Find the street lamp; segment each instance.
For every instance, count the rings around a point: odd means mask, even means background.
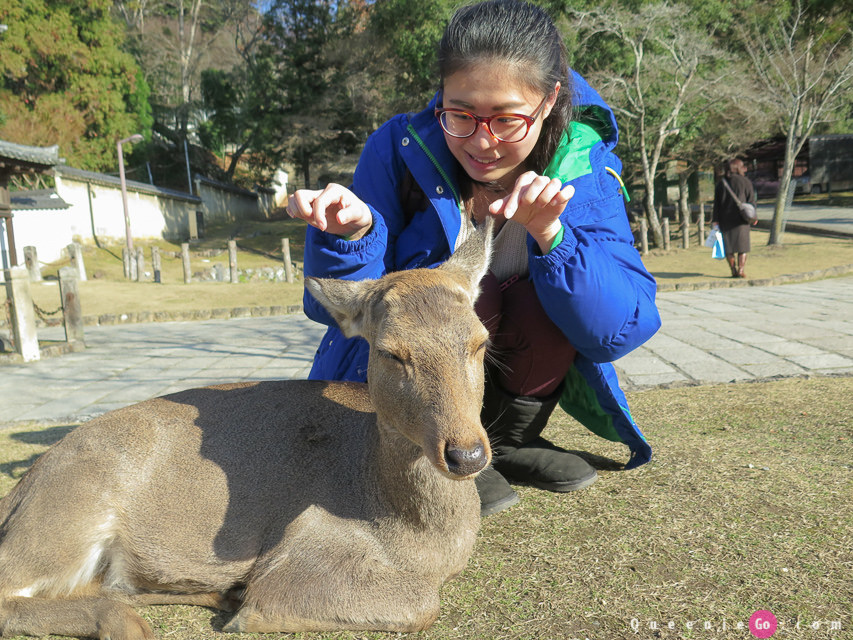
[[[133,258],[133,245],[128,208],[126,182],[122,146],[125,143],[134,143],[141,142],[144,137],[140,134],[134,134],[117,142],[117,150],[122,198],[126,235],[127,260],[124,265],[125,277],[130,279],[132,270],[130,265]]]

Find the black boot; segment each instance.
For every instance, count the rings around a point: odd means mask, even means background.
[[[563,388],[558,388],[551,396],[544,398],[511,395],[502,390],[496,383],[487,379],[483,410],[480,417],[489,434],[493,451],[493,466],[506,480],[526,483],[549,491],[564,492],[578,490],[593,484],[597,479],[597,471],[582,458],[554,445],[540,436],[559,400]]]
[[[519,497],[502,475],[493,468],[489,467],[483,470],[475,479],[476,486],[481,502],[481,517],[489,516],[512,506],[519,501]]]

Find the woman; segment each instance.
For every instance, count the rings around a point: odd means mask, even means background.
[[[507,479],[554,491],[572,491],[595,482],[597,472],[584,459],[552,445],[540,435],[557,403],[601,436],[627,444],[633,453],[626,469],[648,462],[652,452],[630,415],[611,362],[646,341],[659,327],[654,283],[634,249],[618,175],[622,163],[611,153],[618,137],[613,113],[585,81],[568,69],[561,36],[543,10],[520,0],[491,0],[459,9],[447,26],[439,47],[440,91],[423,112],[392,117],[369,138],[356,169],[351,190],[338,185],[296,192],[288,205],[289,215],[307,221],[305,268],[306,275],[355,279],[380,277],[388,271],[440,265],[464,239],[469,220],[478,225],[489,215],[496,220],[495,255],[476,307],[492,338],[482,418],[494,445],[494,468],[477,476],[483,515],[502,510],[519,500]],[[368,345],[361,339],[345,340],[330,316],[306,293],[305,313],[330,327],[317,352],[311,375],[314,379],[365,380]]]
[[[716,185],[712,218],[712,229],[718,229],[722,232],[725,255],[733,278],[746,278],[745,269],[748,254],[751,249],[750,236],[750,226],[741,214],[738,201],[756,205],[756,195],[752,184],[746,176],[746,167],[742,159],[736,158],[727,163],[724,175]]]

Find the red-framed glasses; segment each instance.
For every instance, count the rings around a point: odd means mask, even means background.
[[[476,115],[463,109],[447,108],[436,108],[435,114],[442,128],[448,135],[458,138],[466,138],[472,136],[477,130],[480,124],[485,124],[491,136],[503,142],[519,142],[525,138],[536,119],[545,107],[548,98],[547,94],[533,114],[527,115],[512,113],[502,113],[484,117]]]

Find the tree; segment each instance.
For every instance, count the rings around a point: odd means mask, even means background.
[[[5,121],[0,128],[0,137],[24,144],[39,146],[58,144],[68,163],[89,170],[109,170],[115,168],[115,141],[136,132],[149,135],[152,122],[147,86],[133,58],[121,50],[123,31],[111,18],[109,0],[10,0],[0,10],[0,22],[9,27],[0,37],[0,112],[5,113]]]
[[[365,61],[373,77],[380,85],[386,106],[386,117],[397,112],[422,108],[437,90],[437,50],[444,26],[459,3],[454,0],[383,0],[370,6],[368,30],[370,46]]]
[[[181,144],[186,140],[197,119],[197,110],[200,100],[200,80],[202,70],[212,68],[226,70],[239,63],[240,59],[233,45],[234,36],[230,28],[238,21],[255,12],[250,2],[243,0],[115,0],[115,11],[124,19],[129,35],[129,47],[145,72],[147,80],[152,88],[151,100],[155,109],[156,131],[175,144]]]
[[[574,13],[576,28],[584,34],[584,42],[599,38],[597,47],[617,45],[612,54],[601,58],[604,62],[592,63],[591,78],[600,89],[620,118],[628,145],[637,156],[644,188],[643,205],[657,247],[663,247],[663,235],[655,204],[654,182],[676,139],[691,128],[695,131],[697,121],[711,110],[722,105],[721,89],[731,73],[725,52],[716,44],[712,32],[696,21],[688,6],[656,2],[633,8],[614,5],[600,11]]]
[[[277,132],[265,152],[289,158],[297,167],[306,185],[312,185],[311,166],[319,161],[351,151],[362,139],[350,127],[357,118],[353,118],[352,84],[348,75],[353,55],[346,47],[357,24],[359,3],[349,3],[331,0],[275,0],[264,15],[264,38],[259,50],[259,59],[266,61],[266,83],[267,99],[278,111],[280,118]]]
[[[761,88],[761,104],[776,118],[778,130],[785,136],[784,161],[768,244],[782,245],[785,203],[791,183],[796,157],[809,137],[819,125],[848,117],[853,77],[853,32],[849,25],[849,7],[821,2],[806,4],[801,0],[796,0],[789,8],[777,3],[774,7],[763,7],[753,20],[745,20],[737,32],[754,68],[754,80]]]

